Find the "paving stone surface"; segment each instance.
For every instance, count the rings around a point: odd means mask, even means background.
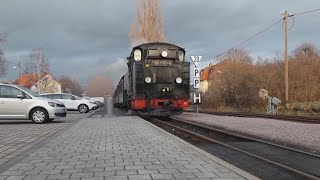
[[[127,180],[136,179],[222,179],[226,178],[239,179],[247,179],[239,174],[221,164],[213,159],[209,158],[181,140],[174,138],[166,132],[138,117],[134,116],[119,116],[111,117],[95,116],[95,118],[87,118],[79,121],[69,129],[38,150],[34,152],[17,164],[0,174],[0,179],[104,179],[123,179]]]
[[[28,120],[0,120],[0,173],[2,168],[6,168],[7,164],[11,161],[40,143],[66,127],[72,123],[74,123],[80,118],[87,116],[89,114],[82,114],[75,112],[68,112],[66,117],[54,120],[52,123],[40,124],[35,124]],[[31,170],[30,167],[21,167],[20,170]]]

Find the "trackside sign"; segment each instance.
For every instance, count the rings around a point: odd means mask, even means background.
[[[194,104],[201,104],[202,100],[201,102],[201,93],[199,92],[200,84],[200,68],[198,68],[198,66],[202,58],[202,56],[191,56],[191,58],[195,66],[194,69],[193,73],[194,79],[193,81],[194,87],[196,91],[196,93],[195,91],[192,97],[193,101]]]

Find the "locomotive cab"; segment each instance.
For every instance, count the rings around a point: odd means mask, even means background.
[[[131,55],[127,58],[128,62],[128,79],[126,92],[128,108],[138,111],[142,114],[151,115],[164,115],[166,116],[176,114],[180,114],[189,106],[189,71],[190,63],[185,61],[185,50],[175,45],[157,42],[155,43],[147,43],[133,48]]]

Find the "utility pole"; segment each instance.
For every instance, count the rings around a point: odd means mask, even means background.
[[[289,71],[288,66],[288,18],[289,16],[287,11],[285,11],[282,13],[284,16],[284,22],[285,28],[284,26],[285,36],[285,104],[288,109],[289,103],[289,88],[288,73],[288,69]]]

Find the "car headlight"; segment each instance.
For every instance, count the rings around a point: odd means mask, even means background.
[[[145,82],[149,84],[150,82],[151,84],[151,77],[146,77],[145,80]]]
[[[56,107],[58,105],[56,103],[52,102],[48,102],[48,104],[52,107]]]
[[[167,58],[168,52],[166,51],[162,51],[161,54],[161,56],[165,58],[166,56]]]
[[[136,49],[135,51],[134,49],[134,60],[136,61],[140,61],[142,57],[142,53],[140,49]]]
[[[179,49],[178,54],[179,61],[183,62],[184,60],[184,53],[181,49],[180,51]]]
[[[176,83],[180,84],[181,82],[182,84],[182,79],[179,77],[176,78]]]

